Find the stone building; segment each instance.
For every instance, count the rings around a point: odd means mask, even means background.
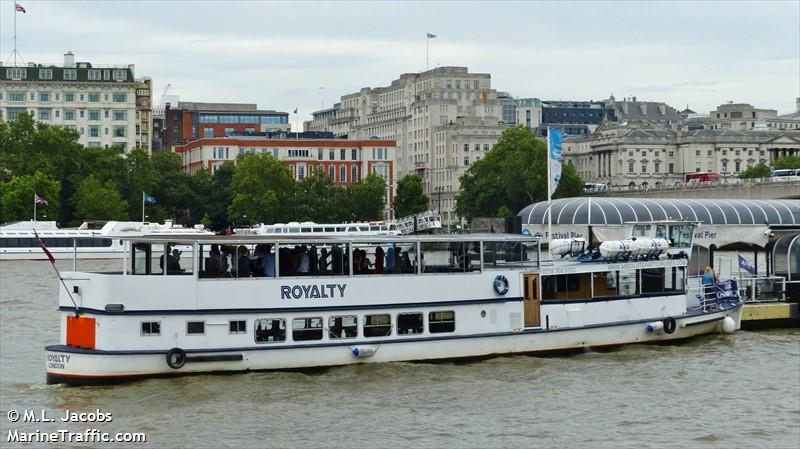
[[[789,155],[800,155],[800,136],[787,132],[718,129],[710,130],[679,131],[667,126],[656,127],[652,125],[614,125],[601,128],[588,138],[566,140],[564,146],[564,159],[573,164],[586,183],[602,183],[612,186],[657,186],[682,183],[687,173],[706,171],[718,173],[724,178],[732,178],[748,168],[761,163],[767,164],[779,157]]]
[[[64,55],[63,65],[29,63],[25,66],[5,66],[0,63],[0,120],[12,120],[22,113],[28,113],[38,121],[73,129],[79,134],[79,143],[91,147],[119,147],[126,153],[141,143],[136,128],[139,123],[137,113],[137,82],[134,78],[134,65],[94,65],[88,62],[76,62],[72,51]]]

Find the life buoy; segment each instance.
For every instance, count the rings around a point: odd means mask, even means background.
[[[674,333],[677,327],[677,324],[675,319],[671,317],[670,317],[663,320],[664,331],[666,334],[670,334]]]
[[[166,360],[169,367],[173,369],[179,369],[185,364],[186,360],[186,355],[185,351],[179,348],[172,348],[167,352],[166,356]]]
[[[495,292],[499,295],[504,295],[508,292],[509,288],[509,283],[506,277],[502,275],[497,275],[494,280],[493,285]]]

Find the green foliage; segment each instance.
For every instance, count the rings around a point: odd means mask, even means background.
[[[46,219],[52,221],[58,220],[60,207],[59,198],[61,183],[37,170],[33,175],[15,176],[4,182],[0,180],[0,222],[21,221],[33,220],[34,216],[34,195],[37,194],[48,202],[46,204],[40,204],[36,206],[37,212],[37,219],[42,220]]]
[[[301,180],[297,183],[294,202],[295,201],[297,205],[295,219],[297,221],[311,221],[320,222],[341,221],[336,219],[342,215],[340,187],[336,186],[330,177],[321,172],[317,172]]]
[[[360,182],[348,185],[347,190],[346,210],[351,214],[349,220],[354,221],[362,221],[383,220],[385,202],[386,182],[382,177],[374,173],[371,173]]]
[[[765,178],[770,176],[771,172],[770,168],[764,163],[760,163],[756,165],[751,167],[750,167],[743,171],[739,174],[739,178]]]
[[[428,209],[429,198],[424,192],[424,187],[422,178],[418,175],[414,174],[410,174],[405,176],[398,181],[396,193],[393,205],[395,213],[395,217],[400,218],[423,212]]]
[[[233,178],[229,187],[229,191],[233,199],[228,209],[229,217],[241,224],[264,222],[269,223],[290,221],[297,213],[297,203],[293,197],[295,192],[293,175],[286,166],[278,160],[268,154],[255,154],[247,153],[239,156]]]
[[[128,219],[128,203],[119,192],[115,183],[109,179],[104,183],[94,176],[90,175],[81,181],[72,200],[74,208],[74,219],[76,224],[83,221],[96,220],[118,220],[123,221]]]
[[[800,168],[800,156],[785,156],[776,159],[773,164],[775,169],[793,169]]]
[[[530,204],[547,199],[547,152],[545,143],[535,138],[531,132],[524,127],[516,127],[505,130],[498,141],[482,160],[474,162],[460,179],[461,191],[456,197],[458,214],[467,218],[480,216],[493,217],[501,216],[505,212],[504,208],[515,213]],[[553,197],[579,195],[583,184],[574,169],[567,164],[562,166],[562,179]]]
[[[214,230],[221,231],[227,228],[230,224],[228,217],[228,207],[231,203],[230,187],[235,171],[235,165],[229,161],[216,168],[210,183],[210,192],[205,203],[205,211],[208,215],[211,223],[209,227]],[[207,175],[207,171],[203,170],[194,176]]]

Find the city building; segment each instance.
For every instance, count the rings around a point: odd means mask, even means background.
[[[800,155],[800,136],[791,132],[784,132],[722,129],[685,131],[677,130],[665,125],[657,126],[641,124],[637,125],[630,124],[625,126],[615,125],[604,126],[587,138],[564,140],[564,159],[573,164],[583,180],[588,183],[601,183],[611,186],[626,186],[630,187],[672,185],[683,182],[687,173],[708,171],[718,173],[723,177],[735,177],[748,168],[761,163],[769,164],[776,158],[789,155]]]
[[[641,122],[650,123],[681,124],[684,119],[679,111],[663,102],[656,102],[640,101],[634,96],[617,101],[612,93],[608,100],[601,100],[607,110],[606,114],[610,122],[627,123]]]
[[[91,147],[117,147],[126,152],[136,147],[140,139],[136,127],[139,122],[137,116],[137,82],[134,78],[134,65],[94,65],[88,62],[76,62],[72,51],[64,55],[63,65],[29,63],[25,66],[5,66],[0,63],[0,119],[12,120],[22,113],[31,114],[36,120],[73,129],[79,134],[79,143]]]
[[[437,208],[441,202],[443,222],[447,224],[457,223],[454,196],[458,189],[458,175],[463,172],[463,157],[454,150],[468,143],[470,150],[469,161],[477,160],[496,142],[503,119],[503,112],[497,91],[491,88],[491,76],[485,73],[470,73],[466,67],[438,67],[424,72],[403,74],[388,86],[373,88],[365,87],[356,92],[342,96],[334,107],[313,113],[313,120],[304,124],[307,130],[330,131],[337,135],[346,135],[351,139],[381,139],[397,141],[396,174],[398,178],[413,173],[421,174],[426,192],[432,198],[432,207]],[[480,149],[474,153],[475,144]]]
[[[287,112],[280,112],[272,110],[259,110],[256,104],[212,103],[189,102],[179,101],[176,106],[169,103],[165,103],[164,144],[169,147],[175,147],[201,138],[222,137],[236,133],[251,133],[285,131],[291,130]]]
[[[150,77],[146,77],[136,80],[135,96],[136,100],[136,123],[135,127],[136,135],[136,147],[151,152],[152,148],[153,134],[153,119],[152,96],[152,81]]]
[[[542,113],[543,105],[541,100],[537,98],[525,98],[516,100],[517,106],[515,111],[516,113],[516,125],[520,125],[525,126],[530,129],[536,129],[542,122]]]
[[[800,97],[796,101],[796,109],[794,113],[779,115],[777,110],[756,108],[750,104],[730,102],[719,106],[707,115],[698,115],[690,116],[687,124],[689,129],[704,129],[761,130],[790,131],[800,132]]]
[[[198,139],[175,147],[175,152],[182,154],[184,170],[191,173],[205,167],[212,175],[220,165],[226,162],[235,162],[238,156],[246,153],[269,154],[281,161],[290,168],[296,180],[300,180],[314,173],[321,172],[326,174],[337,184],[343,185],[361,181],[368,173],[375,173],[387,180],[386,209],[387,218],[393,218],[391,207],[396,187],[397,180],[395,158],[397,150],[394,140],[348,140],[336,138],[313,139],[293,138],[289,134],[283,138],[271,138],[264,136],[242,136]]]
[[[516,126],[516,118],[517,102],[508,92],[498,92],[497,94],[498,102],[501,108],[501,120],[505,125]]]

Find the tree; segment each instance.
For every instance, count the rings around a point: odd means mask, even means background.
[[[553,194],[553,198],[562,198],[582,196],[584,185],[583,181],[579,176],[576,169],[572,163],[564,163],[562,166],[561,177],[558,186]]]
[[[205,206],[205,213],[208,214],[210,223],[209,227],[217,232],[225,230],[230,224],[228,217],[228,207],[231,203],[232,199],[230,191],[230,186],[236,170],[233,162],[226,162],[217,167],[210,181],[210,189]],[[208,171],[200,170],[195,176],[207,175]]]
[[[363,221],[382,220],[384,215],[386,184],[384,178],[374,173],[370,173],[359,183],[350,184],[347,188],[348,197],[346,201],[348,206],[346,209],[350,214],[352,221]]]
[[[149,155],[146,151],[139,149],[135,149],[130,151],[125,159],[126,165],[126,179],[123,188],[123,195],[127,198],[129,206],[129,216],[138,219],[142,219],[141,215],[142,211],[142,192],[152,194],[157,181],[157,174],[152,161]],[[167,213],[161,205],[148,206],[146,213],[150,221],[162,221]]]
[[[784,156],[779,158],[775,159],[773,165],[775,169],[796,169],[800,168],[800,156]]]
[[[330,177],[321,172],[317,172],[308,176],[296,183],[295,201],[297,205],[297,211],[295,219],[299,221],[314,221],[319,223],[330,222],[336,222],[339,214],[341,196],[338,191],[342,189],[336,186]]]
[[[97,178],[90,175],[82,181],[78,186],[75,194],[72,198],[72,203],[75,209],[73,215],[77,221],[96,220],[118,220],[123,221],[128,219],[128,203],[121,195],[116,184],[108,179],[104,184]]]
[[[48,203],[37,205],[37,219],[41,219],[46,215],[48,220],[58,220],[60,208],[59,195],[62,183],[38,171],[31,175],[15,176],[5,182],[0,181],[0,223],[12,221],[26,221],[34,218],[34,195],[38,195]]]
[[[283,163],[268,154],[255,154],[247,153],[239,156],[234,174],[228,190],[232,197],[232,201],[228,209],[229,219],[245,224],[255,222],[271,223],[291,221],[296,214],[297,206],[294,196],[295,189],[293,175]]]
[[[396,193],[393,205],[396,219],[422,212],[428,209],[429,197],[425,195],[423,181],[420,175],[410,174],[405,176],[398,181]]]
[[[482,160],[474,162],[460,179],[461,191],[456,197],[458,214],[468,218],[479,216],[498,217],[507,210],[515,213],[530,204],[547,199],[547,152],[545,143],[535,138],[526,127],[516,127],[505,130],[498,141]],[[564,164],[562,168],[562,179],[555,195],[569,196],[580,192],[583,183],[569,164]]]
[[[749,167],[743,171],[739,174],[739,178],[765,178],[770,176],[771,172],[770,168],[764,163],[760,163],[754,166]]]

